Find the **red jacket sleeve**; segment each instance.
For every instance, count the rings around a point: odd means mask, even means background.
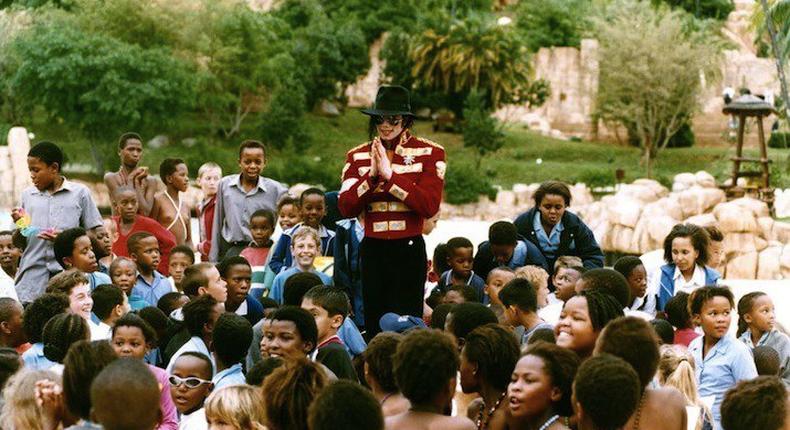
[[[434,156],[425,164],[417,182],[413,182],[407,177],[401,174],[393,173],[389,181],[384,185],[383,190],[389,193],[406,204],[411,209],[424,218],[431,218],[439,211],[444,185],[444,175],[446,170],[445,151],[435,147]]]
[[[358,157],[361,159],[355,160],[355,154],[366,154],[362,152],[355,153],[352,149],[347,155],[345,164],[342,175],[342,184],[338,199],[338,208],[343,217],[348,218],[352,218],[358,216],[365,208],[369,202],[374,190],[375,185],[369,175],[370,163],[370,158]]]
[[[166,229],[160,224],[154,220],[150,225],[150,231],[156,238],[159,243],[160,248],[161,260],[158,268],[160,273],[166,276],[169,276],[168,262],[169,264],[169,256],[172,249],[176,244],[175,236],[170,231]]]

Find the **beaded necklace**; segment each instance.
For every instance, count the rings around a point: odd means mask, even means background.
[[[478,430],[483,430],[487,429],[488,422],[493,414],[497,409],[506,395],[506,392],[503,392],[500,396],[496,403],[488,410],[484,419],[485,404],[485,400],[483,400],[483,404],[479,410],[478,417],[476,421],[476,425]]]
[[[639,430],[640,419],[641,417],[641,412],[645,401],[645,397],[644,392],[643,394],[640,399],[640,400],[636,413],[634,421],[633,430]]]
[[[550,426],[560,418],[559,415],[554,415],[554,416],[548,419],[539,429],[540,430],[545,430],[549,428],[549,426]]]

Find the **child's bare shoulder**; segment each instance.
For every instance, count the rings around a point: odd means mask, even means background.
[[[469,419],[465,417],[452,417],[442,416],[433,422],[429,428],[432,430],[476,430],[476,425]]]

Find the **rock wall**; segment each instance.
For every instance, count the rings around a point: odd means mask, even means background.
[[[32,185],[27,165],[27,155],[30,149],[30,141],[27,130],[22,127],[14,127],[8,132],[7,146],[0,146],[0,207],[12,208],[19,204],[18,198],[23,190]]]
[[[639,179],[630,184],[619,185],[614,193],[595,200],[589,188],[582,184],[572,185],[572,211],[578,214],[590,227],[604,251],[640,255],[662,248],[664,239],[675,224],[686,222],[702,226],[715,225],[724,233],[724,262],[718,269],[728,279],[790,279],[790,223],[774,221],[765,203],[747,197],[727,202],[724,192],[718,188],[712,175],[704,172],[684,173],[676,176],[671,190],[653,180]],[[532,197],[539,184],[515,184],[512,189],[499,191],[494,202],[483,196],[477,203],[458,206],[443,204],[441,218],[458,218],[491,221],[514,218],[534,205]]]

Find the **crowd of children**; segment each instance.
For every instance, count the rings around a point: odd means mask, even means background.
[[[120,170],[105,177],[112,199],[112,217],[104,223],[86,188],[62,177],[63,154],[55,144],[41,141],[30,150],[28,161],[34,186],[21,195],[21,206],[12,212],[18,229],[0,232],[0,421],[3,429],[235,429],[470,429],[601,430],[626,429],[783,429],[790,426],[790,338],[776,321],[773,299],[763,292],[748,293],[737,302],[718,274],[723,235],[714,227],[677,224],[664,241],[664,265],[650,272],[638,257],[624,256],[607,269],[589,228],[566,208],[571,202],[569,188],[558,182],[544,183],[535,194],[535,207],[516,220],[491,223],[486,241],[478,245],[460,236],[437,246],[427,269],[422,314],[366,314],[362,271],[366,261],[364,212],[356,218],[333,219],[337,197],[312,187],[293,197],[282,184],[262,176],[267,154],[260,142],[244,141],[239,148],[239,173],[223,176],[219,166],[209,162],[199,168],[197,182],[205,197],[195,209],[200,239],[192,240],[189,210],[181,195],[190,182],[185,162],[167,158],[159,168],[164,190],[140,163],[143,151],[141,137],[129,132],[119,140]],[[398,260],[375,262],[398,269]]]

